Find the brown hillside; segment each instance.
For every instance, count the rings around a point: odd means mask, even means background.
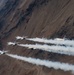
[[[54,61],[58,61],[70,63],[74,64],[74,58],[73,56],[59,55],[61,54],[50,53],[39,50],[33,51],[34,50],[29,50],[26,48],[24,48],[16,46],[7,46],[7,42],[12,41],[16,41],[15,38],[16,36],[20,35],[20,36],[37,37],[43,37],[50,38],[61,37],[61,38],[65,37],[70,39],[74,39],[74,0],[8,0],[5,5],[0,11],[0,49],[10,50],[8,51],[11,53],[21,55],[29,57],[29,56],[38,58],[42,59],[46,59]],[[5,55],[1,55],[0,58],[0,75],[72,75],[72,73],[70,72],[65,72],[61,70],[55,70],[51,68],[51,69],[48,68],[44,66],[38,66],[30,64],[26,62],[21,61],[14,59],[11,58]],[[23,40],[24,41],[19,41],[22,43],[33,43],[35,42],[31,42]]]

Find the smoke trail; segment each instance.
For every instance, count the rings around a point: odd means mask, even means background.
[[[58,69],[66,71],[74,71],[74,65],[66,63],[57,62],[53,62],[51,61],[38,59],[29,57],[25,57],[11,54],[6,54],[9,56],[13,58],[14,58],[25,61],[29,63],[35,64],[38,65],[45,66],[49,68],[53,68],[57,70]]]
[[[52,39],[40,38],[35,37],[37,38],[30,38],[18,36],[16,37],[17,41],[18,39],[22,40],[25,39],[30,41],[39,42],[48,43],[49,45],[49,43],[53,44],[62,45],[70,46],[74,46],[74,40],[70,40],[63,38],[64,39],[58,38]]]
[[[60,45],[73,46],[74,46],[74,40],[61,39],[59,38],[52,39],[40,38],[24,38],[27,40],[38,42],[48,43]]]
[[[39,49],[50,52],[63,54],[69,55],[73,55],[74,57],[74,47],[67,47],[61,46],[57,46],[51,45],[53,46],[46,45],[34,44],[36,45],[30,44],[18,44],[16,45],[29,48],[38,49]]]

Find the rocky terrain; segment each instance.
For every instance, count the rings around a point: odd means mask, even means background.
[[[14,41],[22,43],[29,43],[33,44],[36,42],[32,42],[27,40],[16,40],[15,37],[18,36],[27,36],[31,38],[38,37],[43,38],[41,37],[48,38],[57,38],[55,37],[63,38],[74,39],[74,0],[4,0],[0,0],[0,1],[4,1],[2,3],[0,2],[0,36],[0,50],[8,50],[10,54],[11,53],[16,54],[24,56],[38,58],[42,59],[46,59],[54,61],[58,61],[66,63],[74,64],[74,56],[62,55],[55,53],[50,53],[43,51],[37,49],[33,51],[33,50],[21,47],[15,46],[9,46],[8,47],[7,42],[12,41]],[[69,72],[71,71],[66,72],[61,70],[56,70],[52,68],[48,68],[44,66],[38,66],[25,62],[11,58],[5,55],[0,55],[0,75],[74,75],[74,73]]]

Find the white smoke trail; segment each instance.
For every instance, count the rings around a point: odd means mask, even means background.
[[[35,64],[38,65],[45,66],[49,68],[53,68],[57,70],[58,69],[66,71],[74,71],[74,65],[66,63],[56,62],[45,60],[38,59],[29,57],[25,57],[11,54],[6,54],[9,56],[13,58],[14,58],[25,61],[29,63]]]
[[[67,47],[61,46],[57,46],[51,45],[53,46],[46,45],[34,44],[36,45],[30,44],[18,44],[16,45],[29,48],[38,49],[39,49],[50,52],[63,54],[70,55],[74,56],[74,47]]]
[[[62,45],[70,46],[74,46],[74,40],[70,40],[63,38],[64,39],[58,38],[52,39],[40,38],[35,37],[37,38],[30,38],[18,36],[16,37],[17,41],[18,39],[22,40],[25,39],[30,41],[39,42],[48,43],[49,45],[49,43],[53,44]]]
[[[36,42],[39,42],[48,43],[60,45],[73,46],[74,46],[74,40],[63,39],[59,38],[52,39],[40,38],[26,38],[24,39]]]

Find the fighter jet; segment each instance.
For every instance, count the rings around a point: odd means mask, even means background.
[[[23,38],[25,37],[18,36],[15,38],[18,40],[22,39],[21,40],[25,39]]]
[[[8,45],[13,45],[14,46],[18,44],[20,42],[8,42]]]
[[[27,38],[27,36],[23,37],[25,36],[20,37],[22,36],[17,36],[16,39],[18,40],[22,40]]]
[[[0,49],[0,55],[6,54],[7,51],[1,51]]]

